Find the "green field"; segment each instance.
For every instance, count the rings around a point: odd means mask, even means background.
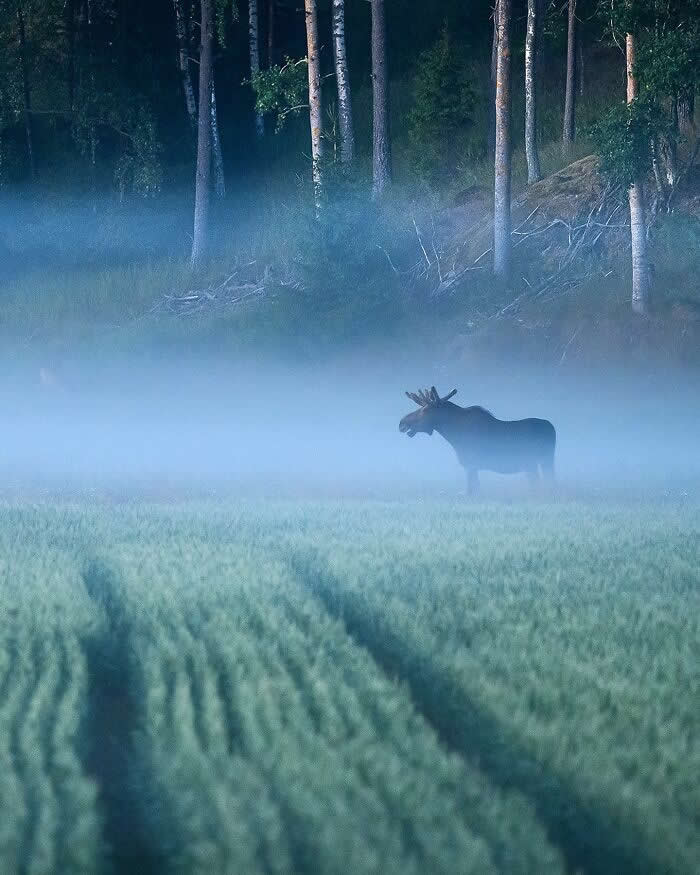
[[[5,504],[0,510],[0,873],[38,875],[80,873],[557,873],[692,873],[700,859],[700,506],[695,502],[470,504],[444,500],[419,502],[244,502],[106,506]]]

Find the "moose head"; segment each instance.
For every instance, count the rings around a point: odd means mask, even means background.
[[[419,409],[403,417],[399,424],[400,433],[406,433],[410,438],[420,431],[431,435],[436,425],[440,410],[456,393],[458,389],[454,389],[444,397],[440,397],[434,386],[427,390],[420,390],[416,393],[406,392],[407,397],[416,403]]]

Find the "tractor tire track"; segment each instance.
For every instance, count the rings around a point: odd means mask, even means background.
[[[141,723],[141,713],[137,695],[140,685],[129,659],[128,630],[120,611],[118,585],[110,569],[94,561],[83,573],[83,581],[89,595],[103,610],[106,617],[106,628],[102,636],[85,641],[88,676],[88,703],[86,723],[87,752],[84,759],[85,771],[97,780],[99,789],[98,800],[103,811],[105,836],[114,875],[128,875],[139,872],[155,875],[168,872],[165,856],[158,842],[157,830],[148,830],[147,799],[145,769],[135,743]]]
[[[413,651],[391,627],[388,618],[367,611],[362,602],[346,589],[314,547],[303,549],[290,547],[283,555],[299,583],[317,597],[331,616],[343,623],[349,635],[369,652],[379,667],[389,676],[407,684],[416,707],[435,731],[446,748],[472,762],[498,787],[506,791],[518,791],[532,803],[552,845],[559,849],[570,872],[587,875],[658,875],[669,870],[662,860],[652,857],[642,836],[623,835],[615,828],[613,816],[580,795],[559,776],[549,771],[522,747],[515,746],[496,718],[469,698],[447,671]]]

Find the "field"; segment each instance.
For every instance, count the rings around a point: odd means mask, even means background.
[[[475,504],[435,499],[421,502],[194,502],[166,505],[16,504],[0,507],[0,872],[11,873],[383,873],[691,873],[700,855],[700,504],[676,502]]]

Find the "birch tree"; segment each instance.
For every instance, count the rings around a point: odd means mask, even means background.
[[[249,46],[250,68],[252,78],[258,74],[260,70],[259,39],[258,8],[258,0],[249,0],[248,7],[248,24]],[[256,135],[261,139],[264,135],[264,120],[262,114],[256,110],[255,121]]]
[[[17,2],[16,11],[20,52],[20,59],[22,79],[23,110],[28,161],[31,175],[33,179],[36,174],[32,113],[31,88],[29,74],[29,62],[24,10],[21,2]]]
[[[177,45],[178,49],[178,62],[186,111],[193,133],[198,131],[198,110],[190,68],[190,23],[188,15],[185,10],[187,5],[183,8],[183,0],[173,0],[173,7],[175,15]],[[212,68],[212,76],[211,97],[209,103],[209,112],[211,116],[211,129],[215,187],[215,192],[218,199],[225,197],[225,179],[222,149],[219,129],[215,87]]]
[[[192,129],[196,129],[197,123],[197,110],[194,89],[191,74],[189,56],[188,22],[182,7],[182,0],[173,0],[176,28],[176,34],[178,50],[178,61],[187,115]]]
[[[632,266],[632,309],[640,314],[647,311],[652,282],[647,252],[645,180],[652,169],[657,179],[658,196],[667,208],[682,173],[688,173],[697,153],[691,147],[684,169],[677,169],[675,147],[678,136],[677,99],[680,94],[694,94],[700,77],[700,67],[697,62],[700,43],[700,24],[696,0],[666,0],[662,17],[654,0],[635,0],[623,5],[607,0],[612,40],[619,44],[618,34],[625,34],[626,76],[626,102],[619,106],[613,106],[595,125],[592,132],[600,158],[600,170],[610,181],[627,187],[629,200]]]
[[[576,14],[576,0],[568,0],[567,54],[565,96],[563,132],[563,150],[565,155],[570,155],[575,137],[576,72],[576,43],[577,37]]]
[[[389,124],[389,99],[388,76],[386,57],[386,34],[384,0],[371,0],[372,27],[371,31],[372,74],[373,96],[373,196],[379,199],[391,182],[392,173],[391,162],[391,146]]]
[[[68,108],[71,113],[75,110],[76,59],[76,17],[75,0],[67,0],[66,7],[66,15],[67,55],[67,62],[68,68],[67,72]]]
[[[335,70],[338,96],[338,114],[340,133],[340,159],[342,164],[348,164],[352,162],[354,157],[354,139],[350,88],[345,35],[345,0],[333,0],[332,26]]]
[[[509,277],[511,258],[511,59],[511,44],[512,0],[498,0],[497,14],[498,18],[497,70],[495,104],[495,150],[494,173],[494,255],[493,266],[494,274],[505,279]]]
[[[322,128],[322,102],[320,68],[317,11],[316,0],[305,0],[305,14],[307,46],[309,109],[312,155],[312,173],[316,210],[320,212],[323,185],[322,178],[323,145]]]
[[[214,188],[217,199],[222,200],[226,194],[225,178],[222,149],[219,131],[215,84],[212,71],[211,95],[210,104],[213,166],[214,168]]]
[[[196,268],[202,263],[208,247],[210,200],[210,177],[212,158],[212,113],[201,110],[210,106],[212,97],[214,20],[213,11],[213,0],[201,0],[200,52],[199,63],[199,102],[196,175],[193,240],[191,259],[192,268]]]
[[[537,139],[537,95],[538,73],[538,46],[541,29],[540,13],[541,5],[541,0],[528,0],[525,52],[525,146],[529,185],[541,179],[541,175]]]
[[[647,252],[644,181],[642,173],[638,172],[629,190],[629,197],[632,263],[632,310],[643,315],[647,310],[650,285],[650,276]],[[639,87],[635,68],[636,62],[636,42],[633,33],[627,33],[626,38],[627,101],[629,105],[639,97]]]
[[[495,4],[492,10],[492,39],[489,74],[489,105],[488,120],[487,143],[487,151],[489,158],[493,159],[495,152],[495,107],[498,49],[498,0],[495,0]]]
[[[275,0],[268,0],[267,35],[267,63],[268,67],[272,67],[275,63],[275,56],[276,16],[276,4]]]

